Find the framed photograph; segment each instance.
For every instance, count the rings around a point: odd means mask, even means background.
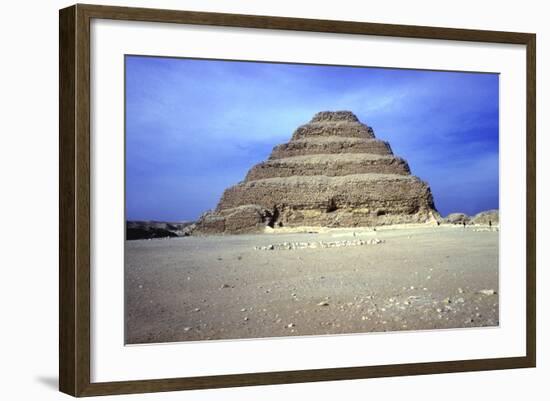
[[[535,276],[535,34],[86,5],[77,5],[60,10],[60,391],[75,396],[85,396],[534,367],[536,359]]]

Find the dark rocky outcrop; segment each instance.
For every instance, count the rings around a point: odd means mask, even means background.
[[[178,223],[154,221],[127,221],[126,226],[126,240],[150,239],[159,238],[168,238],[173,237],[188,236],[195,227],[194,222],[178,222]]]
[[[208,234],[219,233],[242,233],[263,231],[266,226],[275,227],[317,226],[340,227],[372,226],[390,224],[435,222],[439,219],[429,185],[411,174],[406,160],[395,156],[387,142],[376,139],[372,128],[360,122],[354,114],[348,111],[317,113],[310,122],[297,128],[288,143],[275,146],[268,160],[252,167],[243,181],[225,190],[215,210],[204,214],[197,224],[196,233]]]

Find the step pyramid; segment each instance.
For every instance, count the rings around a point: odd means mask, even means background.
[[[376,138],[372,128],[360,122],[356,115],[349,111],[324,111],[316,114],[310,122],[297,128],[288,143],[275,146],[268,160],[251,167],[243,181],[225,190],[215,210],[202,214],[195,232],[205,234],[260,232],[267,227],[370,227],[381,225],[413,223],[434,223],[439,219],[429,185],[411,174],[408,163],[403,159],[394,155],[389,144]]]

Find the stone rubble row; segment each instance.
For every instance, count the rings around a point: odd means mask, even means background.
[[[386,241],[375,238],[376,239],[362,240],[328,241],[300,242],[285,242],[277,244],[271,244],[264,246],[255,246],[254,249],[257,250],[291,250],[313,248],[334,248],[355,246],[372,245],[384,243]]]

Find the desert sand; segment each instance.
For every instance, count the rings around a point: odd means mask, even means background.
[[[302,233],[282,229],[263,234],[212,236],[126,241],[125,247],[126,344],[333,334],[494,326],[499,325],[498,280],[498,232],[495,227],[442,225],[438,226],[419,225],[371,229],[326,229]],[[297,249],[261,249],[287,243],[331,244],[334,246]]]

